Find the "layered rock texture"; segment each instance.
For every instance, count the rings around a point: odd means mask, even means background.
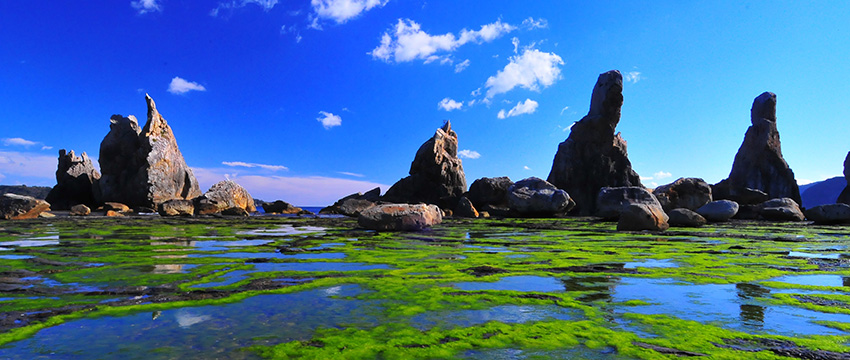
[[[57,184],[53,188],[47,196],[45,200],[50,203],[53,210],[69,210],[73,205],[82,204],[92,207],[97,203],[96,199],[99,194],[99,187],[98,183],[101,176],[99,172],[95,169],[91,161],[84,151],[80,156],[76,156],[73,150],[68,152],[64,149],[59,151],[58,166],[56,173]]]
[[[192,199],[201,195],[198,183],[179,150],[172,130],[164,118],[160,115],[152,98],[146,94],[148,117],[144,128],[140,128],[134,116],[113,115],[111,119],[110,131],[101,143],[99,160],[102,173],[100,183],[101,201],[110,201],[121,202],[133,207],[156,208],[158,204],[173,199]]]
[[[844,189],[840,194],[836,202],[837,203],[850,204],[850,152],[848,152],[844,162],[844,170],[843,172],[847,185]]]
[[[776,106],[777,101],[776,95],[770,92],[765,92],[755,98],[751,110],[751,125],[746,132],[744,140],[735,157],[732,169],[728,178],[715,185],[713,189],[713,199],[728,199],[744,204],[757,204],[772,198],[792,198],[797,204],[801,203],[800,192],[793,172],[782,156],[779,133],[777,129]],[[766,198],[760,195],[760,192],[766,194]]]
[[[417,152],[413,161],[409,172],[410,176],[404,178],[395,183],[385,194],[381,200],[393,203],[421,203],[434,204],[446,209],[454,209],[460,198],[466,190],[466,182],[461,160],[458,157],[458,136],[451,128],[451,124],[447,121],[442,128],[438,129],[433,137],[424,143]]]
[[[256,209],[253,198],[247,190],[233,181],[225,180],[215,184],[203,195],[194,199],[194,210],[197,215],[206,215],[219,213],[226,214],[246,214],[256,212]]]
[[[620,118],[623,101],[623,79],[619,71],[613,70],[600,75],[593,91],[589,113],[573,125],[569,137],[559,145],[548,180],[552,184],[567,191],[576,203],[575,212],[584,215],[593,215],[596,211],[596,197],[602,187],[641,186],[639,175],[633,170],[627,155],[626,142],[615,130]]]

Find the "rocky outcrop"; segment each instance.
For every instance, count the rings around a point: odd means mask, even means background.
[[[503,207],[507,207],[507,193],[510,186],[514,184],[508,177],[501,177],[489,178],[485,177],[476,180],[470,185],[469,190],[466,196],[475,206],[480,207],[490,206]]]
[[[338,200],[333,205],[323,208],[318,213],[328,215],[333,214],[337,214],[354,217],[359,216],[360,212],[373,206],[380,200],[380,188],[377,187],[365,193],[357,193],[349,195]]]
[[[472,202],[466,197],[462,197],[459,201],[457,206],[454,212],[454,216],[468,218],[477,218],[480,214],[474,206]]]
[[[661,207],[661,205],[654,195],[646,189],[642,187],[604,187],[599,192],[596,203],[597,205],[597,211],[596,215],[605,219],[618,219],[623,211],[632,204],[642,204],[650,206]]]
[[[367,229],[383,231],[419,231],[442,222],[442,212],[436,205],[418,204],[385,204],[375,206],[364,211],[358,216],[358,225],[363,228]]]
[[[686,208],[676,208],[668,212],[668,222],[670,226],[679,227],[700,227],[706,224],[707,220],[696,212]]]
[[[602,187],[641,186],[639,175],[632,169],[626,150],[626,142],[615,130],[620,118],[623,101],[623,80],[619,71],[613,70],[600,75],[593,90],[590,109],[587,115],[573,125],[569,137],[559,145],[552,168],[547,180],[555,186],[568,192],[576,202],[575,212],[584,215],[593,215],[596,211],[596,197]]]
[[[248,213],[256,212],[256,210],[253,199],[246,189],[231,180],[225,180],[214,184],[205,194],[194,199],[195,214],[200,215],[206,215],[220,213],[230,210],[229,212],[239,212],[232,208],[242,209]]]
[[[0,219],[9,220],[14,220],[31,219],[36,218],[42,213],[50,210],[50,204],[43,200],[35,199],[33,197],[7,193],[0,197]]]
[[[793,200],[789,198],[779,198],[777,199],[772,199],[761,204],[759,214],[764,220],[779,221],[802,221],[806,218],[799,205]]]
[[[776,107],[776,95],[770,92],[764,92],[754,100],[751,110],[751,125],[746,132],[744,140],[735,157],[730,176],[713,187],[713,199],[729,199],[745,205],[752,204],[757,204],[772,198],[790,198],[799,204],[801,200],[798,186],[792,171],[782,156],[780,138],[777,128]],[[767,194],[766,198],[757,195],[754,191],[759,191]]]
[[[297,214],[302,213],[303,209],[290,204],[281,200],[277,200],[271,203],[263,203],[262,206],[263,209],[266,214]]]
[[[653,193],[666,212],[678,208],[685,208],[691,210],[695,210],[713,200],[711,186],[701,178],[680,178],[670,184],[663,185],[656,188]]]
[[[840,194],[836,202],[846,204],[850,204],[850,152],[848,152],[844,162],[844,172],[843,170],[844,177],[847,183],[847,185],[844,189]]]
[[[622,231],[640,231],[644,230],[657,231],[663,231],[669,229],[668,219],[667,215],[659,205],[634,204],[630,204],[621,212],[617,226],[617,230]]]
[[[194,213],[194,202],[191,200],[177,199],[173,199],[164,202],[158,205],[157,213],[162,216],[192,216]]]
[[[817,224],[822,224],[826,225],[833,224],[845,224],[850,223],[850,205],[839,203],[832,204],[817,206],[807,210],[806,213],[807,218]]]
[[[58,165],[56,173],[57,184],[52,189],[45,200],[50,203],[53,210],[68,210],[72,206],[78,204],[83,204],[92,207],[97,204],[96,199],[99,194],[99,190],[98,183],[101,176],[99,172],[95,169],[91,161],[84,151],[80,156],[76,156],[73,150],[66,153],[65,148],[59,151]]]
[[[99,160],[102,174],[100,182],[101,202],[110,201],[122,202],[132,207],[156,208],[158,204],[173,199],[192,199],[201,195],[198,183],[179,150],[172,129],[158,111],[152,98],[146,94],[148,117],[144,128],[140,128],[134,116],[113,115],[111,119],[110,131],[101,143]]]
[[[69,216],[86,216],[91,214],[91,209],[87,206],[83,204],[78,204],[71,207],[70,208]]]
[[[722,222],[727,221],[737,214],[739,206],[736,202],[729,200],[716,200],[718,201],[713,201],[697,209],[696,212],[707,220],[713,222]]]
[[[395,183],[382,198],[383,201],[395,203],[421,203],[434,204],[446,209],[454,209],[458,201],[467,189],[462,163],[457,154],[458,146],[458,136],[451,128],[451,123],[447,120],[443,127],[437,130],[434,136],[423,144],[416,153],[409,172],[410,176],[404,178]]]
[[[544,180],[535,177],[531,177],[519,181],[513,184],[508,190],[508,202],[510,210],[523,216],[551,216],[568,212],[575,204],[566,191],[557,188],[552,184]]]

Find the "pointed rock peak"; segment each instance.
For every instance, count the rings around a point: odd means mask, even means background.
[[[451,132],[451,127],[450,120],[446,120],[444,123],[444,124],[441,129],[448,134],[449,133]]]
[[[150,95],[146,93],[145,97],[147,105],[148,120],[150,121],[151,118],[156,115],[159,115],[157,108],[156,110],[156,105],[154,101]]]
[[[618,121],[619,119],[620,109],[623,103],[623,98],[622,94],[623,86],[623,81],[622,74],[617,70],[613,70],[600,74],[596,83],[592,94],[590,110],[588,116],[600,115],[605,116],[616,115]]]
[[[751,110],[751,119],[754,125],[756,120],[760,119],[764,119],[776,122],[776,109],[777,99],[775,94],[771,92],[765,92],[755,98]]]

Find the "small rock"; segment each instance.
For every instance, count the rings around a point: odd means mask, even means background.
[[[508,189],[508,200],[511,210],[515,211],[520,214],[528,216],[549,216],[568,212],[575,204],[566,191],[557,188],[547,181],[535,177],[531,177],[517,182]]]
[[[52,218],[56,217],[56,215],[49,212],[43,212],[38,215],[39,218]]]
[[[838,203],[834,204],[830,204],[817,206],[807,210],[806,215],[808,219],[813,221],[817,224],[839,224],[850,223],[850,205],[842,203]]]
[[[413,205],[409,204],[385,204],[375,206],[362,212],[358,219],[358,225],[366,229],[377,230],[402,231],[419,231],[442,222],[442,217],[441,210],[435,205],[417,204]]]
[[[110,217],[123,217],[124,215],[123,213],[112,210],[108,210],[105,212],[105,216]]]
[[[729,220],[737,213],[739,206],[736,202],[729,200],[719,200],[717,201],[713,201],[699,208],[696,212],[707,220],[713,222],[724,222]]]
[[[176,199],[172,199],[159,204],[157,212],[162,216],[192,216],[194,213],[194,203],[192,200]]]
[[[660,206],[655,206],[643,204],[629,204],[621,213],[617,226],[617,230],[622,231],[640,231],[644,230],[659,231],[663,231],[669,229],[668,217]]]
[[[71,207],[69,215],[74,216],[86,216],[90,214],[91,213],[91,209],[87,206],[83,204],[78,204]]]
[[[127,213],[131,212],[131,209],[126,205],[122,203],[114,202],[105,202],[102,208],[105,211],[113,211],[121,213]]]
[[[461,197],[456,208],[454,212],[456,216],[460,217],[469,218],[475,218],[479,217],[479,213],[476,209],[471,201],[466,197]]]
[[[43,200],[36,199],[32,197],[8,193],[0,197],[0,219],[11,220],[32,219],[38,217],[40,213],[50,210],[50,204]]]
[[[666,212],[678,208],[685,208],[691,210],[695,210],[711,201],[712,201],[712,190],[710,185],[702,179],[698,178],[680,178],[670,184],[663,185],[656,188],[653,193]]]
[[[700,227],[706,224],[707,220],[702,216],[695,212],[686,208],[677,208],[668,212],[668,222],[670,226],[679,227]]]
[[[481,211],[480,213],[479,211],[479,217],[482,218],[490,218],[491,216],[489,212],[485,211]]]
[[[598,194],[596,204],[597,216],[607,219],[618,219],[622,211],[632,204],[644,204],[644,205],[661,207],[661,205],[654,195],[646,189],[642,187],[603,187]]]
[[[790,198],[779,198],[777,199],[773,199],[763,203],[760,213],[761,217],[767,220],[776,221],[803,221],[805,217],[798,204]]]

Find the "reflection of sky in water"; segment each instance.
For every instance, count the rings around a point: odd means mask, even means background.
[[[560,280],[551,277],[531,276],[511,276],[502,278],[494,282],[465,282],[453,284],[453,286],[461,290],[469,291],[490,290],[507,290],[529,292],[564,292],[564,285]]]
[[[841,254],[834,254],[812,253],[794,251],[790,251],[787,256],[792,257],[808,258],[825,259],[838,259]]]
[[[627,262],[623,265],[625,269],[634,269],[639,267],[650,268],[674,268],[679,266],[669,259],[657,260],[659,259],[648,259],[638,262]]]
[[[829,314],[788,306],[769,305],[755,298],[760,297],[769,297],[770,290],[757,285],[745,284],[716,284],[700,285],[683,283],[670,279],[623,278],[613,289],[612,298],[613,302],[623,302],[631,300],[642,300],[651,304],[637,306],[619,307],[614,311],[618,313],[665,314],[683,319],[697,321],[703,323],[717,323],[721,326],[750,333],[762,333],[788,335],[846,335],[846,333],[811,322],[821,320],[850,322],[850,314]]]
[[[277,228],[271,229],[260,229],[237,232],[239,235],[262,236],[280,236],[295,235],[313,233],[322,233],[327,229],[323,227],[308,226],[298,227],[294,227],[291,225],[284,225]]]
[[[188,257],[204,257],[227,258],[257,258],[280,259],[296,259],[300,260],[323,259],[342,259],[347,256],[343,253],[309,253],[287,254],[283,254],[275,252],[228,252],[230,253],[214,254],[192,254]]]
[[[821,274],[812,274],[808,275],[788,275],[768,280],[771,281],[775,281],[798,285],[827,286],[832,286],[836,287],[847,286],[846,282],[850,284],[850,277],[844,277],[839,275]]]
[[[0,255],[0,259],[15,260],[21,260],[25,259],[34,258],[34,256],[28,255]]]
[[[215,251],[228,250],[229,247],[235,247],[258,246],[267,244],[272,242],[275,240],[266,240],[258,239],[250,240],[244,239],[246,240],[228,241],[206,240],[198,241],[194,241],[192,245],[200,251]]]
[[[411,321],[413,326],[423,331],[436,327],[444,328],[467,327],[485,323],[491,321],[497,321],[505,323],[523,323],[539,321],[548,319],[567,320],[575,320],[580,317],[579,312],[574,310],[565,308],[555,305],[502,305],[487,309],[475,310],[446,311],[428,312],[414,316]]]
[[[307,262],[303,263],[259,263],[253,264],[254,270],[237,270],[229,272],[219,277],[220,281],[198,284],[191,287],[196,288],[205,288],[230,285],[240,281],[248,279],[248,275],[252,273],[263,272],[294,271],[314,272],[325,271],[352,271],[382,269],[389,269],[389,266],[382,264],[345,263],[344,262]]]
[[[173,359],[257,358],[251,353],[239,349],[254,345],[273,345],[296,340],[309,340],[318,327],[338,327],[367,328],[391,321],[381,316],[383,309],[378,302],[344,298],[358,295],[363,292],[357,285],[344,285],[333,288],[312,290],[288,294],[259,295],[231,304],[164,310],[153,321],[151,311],[126,316],[76,320],[41,330],[30,338],[9,344],[0,349],[0,359],[33,359],[42,358],[75,360],[113,358]]]
[[[8,246],[29,247],[36,247],[54,245],[59,245],[59,235],[49,236],[37,237],[26,239],[11,241],[0,242],[0,247]]]

